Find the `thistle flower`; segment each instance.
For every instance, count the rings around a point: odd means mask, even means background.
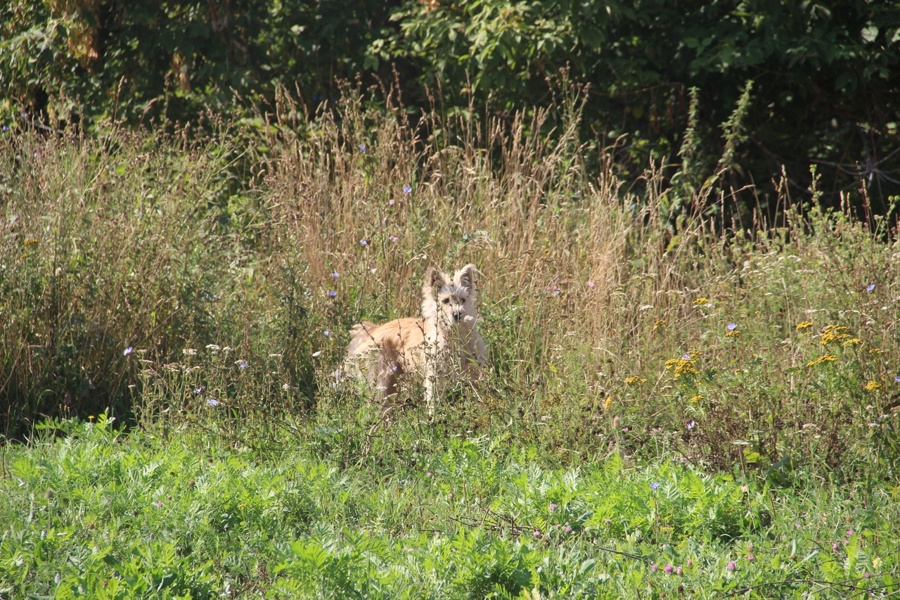
[[[736,563],[732,560],[728,562],[727,566],[727,570],[732,572],[736,570]]]

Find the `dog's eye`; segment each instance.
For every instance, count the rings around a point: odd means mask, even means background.
[[[445,304],[449,304],[450,303],[450,299],[449,298],[445,298],[441,301]]]

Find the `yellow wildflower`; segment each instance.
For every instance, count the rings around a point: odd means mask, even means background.
[[[662,327],[666,325],[666,320],[664,319],[658,319],[654,322],[653,327],[653,331],[655,331]]]
[[[611,405],[612,401],[612,396],[608,396],[610,397],[607,397],[604,403],[604,410],[608,411]]]
[[[850,338],[847,327],[838,325],[828,325],[822,333],[820,340],[820,345],[826,345],[832,343],[840,343]]]
[[[861,344],[863,342],[858,338],[850,338],[852,339],[848,339],[842,343],[842,346],[846,347],[847,346],[853,346]]]
[[[677,379],[683,374],[696,375],[700,374],[696,367],[696,359],[692,358],[690,354],[687,354],[677,359],[670,359],[665,362],[665,369],[673,371],[674,378]]]
[[[26,247],[36,244],[40,244],[40,240],[36,238],[29,238],[24,241],[23,244]]]
[[[869,354],[881,354],[884,352],[880,349],[874,348],[870,348],[868,351]]]
[[[709,299],[706,297],[700,297],[693,301],[694,306],[704,305],[709,303]]]
[[[704,396],[698,394],[690,398],[689,400],[691,403],[695,403],[699,401],[704,399]]]
[[[829,362],[833,362],[837,360],[837,356],[826,354],[818,358],[808,362],[806,366],[811,367],[822,363]]]
[[[624,381],[626,385],[632,385],[638,383],[642,383],[647,381],[647,379],[642,378],[635,376],[629,376],[631,377],[627,377]]]
[[[874,381],[869,381],[863,388],[867,391],[873,392],[879,390],[882,386],[878,383]]]
[[[804,321],[796,325],[796,329],[797,331],[801,331],[809,328],[813,326],[813,322],[809,321]]]

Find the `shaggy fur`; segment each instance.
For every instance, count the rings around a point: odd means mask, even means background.
[[[405,373],[417,373],[424,376],[425,398],[429,413],[433,413],[435,399],[442,381],[459,371],[469,377],[475,377],[486,360],[486,347],[477,330],[476,287],[477,268],[469,263],[451,277],[432,267],[426,274],[422,289],[422,318],[402,318],[380,325],[365,321],[351,328],[351,338],[343,371],[367,382],[371,386],[381,390],[386,401],[397,393],[398,380]]]

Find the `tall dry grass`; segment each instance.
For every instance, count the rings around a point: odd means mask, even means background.
[[[478,385],[459,388],[444,403],[437,425],[453,432],[507,436],[569,461],[606,452],[671,453],[720,468],[736,466],[783,474],[801,464],[814,468],[894,472],[900,452],[896,439],[898,265],[900,253],[885,223],[859,224],[842,212],[828,213],[784,195],[785,225],[742,230],[702,212],[727,198],[728,190],[708,186],[676,217],[669,212],[673,190],[661,168],[649,168],[639,195],[622,184],[603,149],[581,139],[577,100],[565,100],[556,111],[483,120],[470,113],[412,115],[400,105],[374,108],[360,91],[348,90],[334,106],[308,118],[283,95],[279,112],[261,134],[237,127],[203,140],[110,131],[104,139],[24,134],[3,140],[1,155],[13,168],[2,179],[4,202],[2,313],[6,332],[0,348],[8,432],[43,414],[139,409],[145,424],[172,418],[213,428],[209,416],[230,436],[251,428],[264,438],[287,422],[307,442],[341,447],[349,454],[399,450],[407,436],[428,438],[417,403],[391,426],[415,428],[389,437],[379,416],[360,399],[330,390],[328,376],[341,359],[349,325],[362,319],[380,320],[417,313],[421,278],[430,264],[449,269],[473,262],[481,269],[481,329],[490,346],[491,370]],[[825,341],[828,326],[844,327],[845,338]],[[340,443],[319,438],[325,430],[340,431]]]

